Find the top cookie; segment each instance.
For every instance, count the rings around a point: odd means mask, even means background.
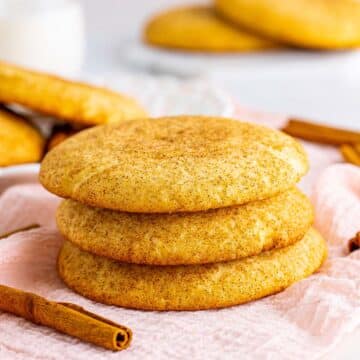
[[[22,105],[34,110],[72,122],[87,125],[92,125],[108,123],[115,123],[136,118],[140,118],[145,116],[145,112],[133,99],[106,89],[69,81],[53,76],[37,72],[30,71],[1,62],[0,63],[0,102],[7,103],[14,103]]]
[[[155,16],[147,25],[144,32],[144,37],[146,42],[152,45],[168,48],[173,48],[185,50],[193,50],[215,52],[237,52],[258,50],[276,47],[277,45],[271,41],[250,33],[226,22],[217,15],[212,7],[208,6],[192,6],[190,7],[178,8],[170,10]]]
[[[251,30],[275,40],[302,47],[325,49],[338,49],[356,47],[360,46],[360,2],[352,0],[258,0],[216,0],[216,9],[227,18]]]
[[[62,197],[74,199],[89,205],[117,210],[142,213],[199,211],[245,203],[266,198],[289,189],[305,174],[308,168],[307,158],[301,145],[294,139],[280,132],[256,125],[223,118],[192,116],[179,116],[154,119],[137,120],[115,125],[108,125],[85,130],[62,143],[47,154],[41,166],[40,179],[43,185],[50,191]]]

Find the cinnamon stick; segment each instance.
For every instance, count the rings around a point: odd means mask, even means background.
[[[356,151],[360,154],[360,143],[356,143],[358,144],[354,144],[354,147]]]
[[[351,252],[356,250],[360,248],[360,230],[355,236],[354,238],[350,239],[349,244],[349,251]]]
[[[336,145],[349,144],[353,144],[360,143],[360,132],[346,130],[334,127],[327,126],[295,118],[290,118],[286,126],[281,130],[292,136],[300,138],[304,140],[312,141],[327,144]]]
[[[82,308],[74,304],[53,302],[34,294],[26,292],[5,286],[0,285],[0,310],[11,313],[26,319],[36,324],[46,326],[84,341],[115,351],[123,350],[130,345],[132,334],[131,330],[123,326],[89,312]]]
[[[340,147],[340,149],[341,153],[344,159],[345,160],[350,163],[355,165],[360,166],[360,147],[353,145],[349,144],[345,144]]]
[[[80,131],[80,129],[79,128],[75,128],[73,125],[69,124],[61,124],[59,125],[55,125],[52,130],[51,134],[49,138],[46,147],[46,151],[48,152],[49,151],[62,142],[66,140],[66,139]]]

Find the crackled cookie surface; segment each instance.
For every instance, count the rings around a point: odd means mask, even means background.
[[[14,103],[22,105],[34,110],[72,122],[87,125],[94,125],[108,123],[116,123],[136,118],[141,118],[145,116],[145,112],[136,101],[124,95],[116,93],[106,89],[66,80],[46,74],[32,71],[4,63],[0,61],[0,102],[7,103]]]
[[[274,42],[268,40],[228,23],[216,14],[213,8],[209,6],[192,6],[169,10],[153,17],[147,25],[144,31],[144,35],[145,41],[151,45],[167,48],[171,48],[196,51],[223,52],[252,51],[273,48],[277,46]]]
[[[37,162],[40,160],[43,153],[44,144],[44,140],[39,131],[20,117],[7,112],[7,111],[0,110],[0,166],[6,166],[26,163]]]
[[[57,223],[62,234],[82,249],[93,253],[124,262],[130,263],[162,265],[197,264],[232,260],[249,256],[274,248],[280,248],[291,244],[302,238],[313,221],[313,211],[310,201],[298,189],[292,189],[268,199],[249,203],[244,205],[217,209],[202,212],[163,214],[141,214],[120,212],[91,207],[72,200],[63,200],[57,212]]]
[[[303,239],[285,248],[268,251],[256,256],[229,262],[204,265],[172,266],[152,266],[124,264],[88,253],[69,242],[65,242],[58,258],[58,269],[60,276],[69,287],[86,297],[103,303],[132,308],[152,310],[196,310],[226,307],[254,300],[281,291],[295,282],[308,276],[318,269],[324,260],[327,252],[325,242],[315,230],[310,229],[306,234]]]
[[[360,46],[360,2],[356,0],[274,0],[215,0],[216,7],[219,14],[248,29],[278,41],[302,47],[325,49],[339,49],[356,47]]]
[[[40,179],[43,185],[50,191],[60,196],[73,199],[92,206],[129,212],[152,213],[199,211],[240,204],[273,196],[290,188],[305,174],[308,168],[307,157],[301,145],[294,139],[280,132],[256,125],[222,118],[191,116],[180,116],[130,121],[122,124],[102,126],[83,131],[60,144],[47,154],[41,165]]]

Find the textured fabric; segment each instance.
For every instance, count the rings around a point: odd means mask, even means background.
[[[340,158],[334,149],[305,143],[312,165],[312,170],[301,185],[308,192],[314,188],[312,197],[316,213],[316,226],[330,244],[330,257],[318,273],[292,286],[283,292],[251,303],[222,310],[191,312],[150,312],[122,309],[96,303],[77,295],[63,285],[55,270],[56,256],[62,240],[54,224],[54,212],[59,199],[43,190],[39,184],[23,184],[0,189],[0,234],[33,223],[40,223],[40,228],[16,234],[0,241],[0,283],[35,292],[51,299],[75,303],[101,315],[128,326],[134,331],[134,338],[131,348],[120,353],[113,353],[78,341],[49,329],[35,325],[14,316],[0,312],[0,359],[75,359],[194,359],[300,359],[314,359],[330,353],[336,344],[342,341],[345,335],[360,325],[360,250],[348,255],[346,248],[347,241],[360,227],[360,169],[346,164],[327,165],[337,162]],[[277,126],[284,119],[253,114],[239,108],[239,116],[244,120],[252,120]]]

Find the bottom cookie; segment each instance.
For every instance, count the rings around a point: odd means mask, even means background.
[[[75,245],[66,241],[61,249],[58,260],[58,269],[60,276],[69,287],[88,298],[104,303],[130,308],[149,310],[195,310],[219,308],[240,304],[279,292],[292,284],[308,276],[320,267],[325,258],[327,253],[325,241],[314,229],[310,229],[302,240],[285,248],[265,252],[259,255],[235,261],[203,265],[173,266],[153,266],[126,264],[88,253],[81,250]]]

